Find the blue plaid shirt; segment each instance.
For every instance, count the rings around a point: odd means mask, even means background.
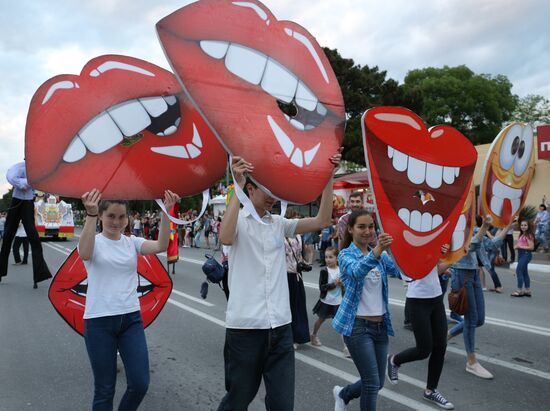
[[[332,326],[337,332],[346,336],[350,336],[352,331],[360,299],[363,291],[364,283],[364,279],[369,271],[377,267],[381,274],[383,289],[382,289],[385,308],[384,320],[389,335],[393,336],[394,334],[391,322],[388,301],[388,274],[400,275],[399,271],[393,261],[384,251],[378,260],[371,252],[365,256],[359,248],[353,243],[350,246],[340,252],[338,258],[341,274],[341,278],[345,288],[345,293],[341,304],[332,322]]]

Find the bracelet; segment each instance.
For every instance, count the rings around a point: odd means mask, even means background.
[[[98,217],[98,214],[92,215],[93,214],[88,214],[86,211],[86,216],[89,217]]]

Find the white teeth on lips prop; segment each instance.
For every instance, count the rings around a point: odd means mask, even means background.
[[[461,248],[464,244],[465,238],[466,222],[466,218],[465,214],[461,214],[456,225],[452,236],[451,243],[451,251],[453,252]]]
[[[492,195],[490,205],[491,210],[495,215],[500,216],[502,215],[502,210],[505,198],[511,201],[512,215],[516,213],[519,208],[521,204],[521,198],[524,190],[509,187],[502,183],[498,179],[493,183],[492,190]]]
[[[428,186],[434,189],[439,189],[444,181],[447,184],[453,184],[455,180],[460,174],[460,167],[448,167],[440,165],[428,163],[424,161],[415,158],[399,151],[388,145],[388,150],[387,152],[388,158],[392,159],[392,164],[394,169],[400,172],[407,171],[407,176],[410,182],[417,185],[426,182]]]
[[[433,215],[427,212],[423,213],[417,210],[413,210],[411,211],[405,208],[401,208],[398,212],[399,218],[409,227],[414,230],[418,232],[428,232],[433,230],[439,227],[443,223],[443,219],[441,215],[437,214]]]
[[[68,163],[74,163],[85,157],[88,151],[97,154],[103,153],[122,142],[125,138],[134,136],[151,125],[152,121],[167,112],[170,106],[174,105],[178,99],[174,96],[160,96],[134,99],[116,105],[102,112],[82,127],[70,143],[63,156],[63,160]],[[155,134],[160,137],[169,136],[176,132],[182,119],[178,116],[173,125],[168,127],[163,131]],[[191,155],[183,158],[194,158],[200,155],[200,150],[193,146],[189,151]],[[194,125],[194,135],[201,139]],[[203,146],[201,145],[195,144],[199,147]]]
[[[300,111],[296,117],[284,116],[293,127],[301,131],[310,131],[319,125],[327,114],[327,110],[311,90],[290,71],[277,61],[254,49],[238,44],[221,41],[204,40],[199,42],[202,51],[211,57],[217,59],[223,59],[226,69],[240,78],[252,84],[261,86],[264,91],[283,103],[295,103]],[[269,114],[267,120],[278,142],[286,155],[294,165],[301,168],[312,163],[320,147],[320,143],[305,151],[294,147],[294,143]]]

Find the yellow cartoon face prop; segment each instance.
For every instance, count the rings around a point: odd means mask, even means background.
[[[480,188],[480,200],[483,215],[492,215],[493,225],[499,228],[503,228],[518,215],[520,210],[525,203],[534,172],[535,166],[535,152],[533,131],[530,125],[516,122],[509,125],[500,132],[493,142],[488,153],[484,167]]]

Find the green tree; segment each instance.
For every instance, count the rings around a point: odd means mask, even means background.
[[[520,98],[511,118],[516,121],[530,123],[534,125],[545,124],[550,124],[550,100],[540,95],[530,95]]]
[[[13,187],[11,187],[7,193],[3,195],[3,196],[0,200],[0,212],[7,212],[10,206],[12,198],[13,192]]]
[[[417,109],[420,103],[415,89],[410,93],[406,93],[397,81],[386,77],[386,71],[380,71],[377,66],[373,67],[357,65],[352,59],[343,58],[336,49],[323,48],[329,60],[337,78],[343,94],[347,121],[344,142],[344,159],[364,165],[365,163],[363,149],[361,129],[361,115],[368,109],[375,106],[388,105],[402,105],[413,110]]]
[[[416,111],[429,126],[440,124],[449,124],[459,130],[475,144],[491,142],[501,129],[503,124],[511,118],[517,103],[517,97],[511,93],[512,83],[503,75],[476,74],[464,65],[454,67],[435,68],[431,67],[412,70],[406,76],[404,82],[404,92],[419,96],[421,100],[420,111]]]

